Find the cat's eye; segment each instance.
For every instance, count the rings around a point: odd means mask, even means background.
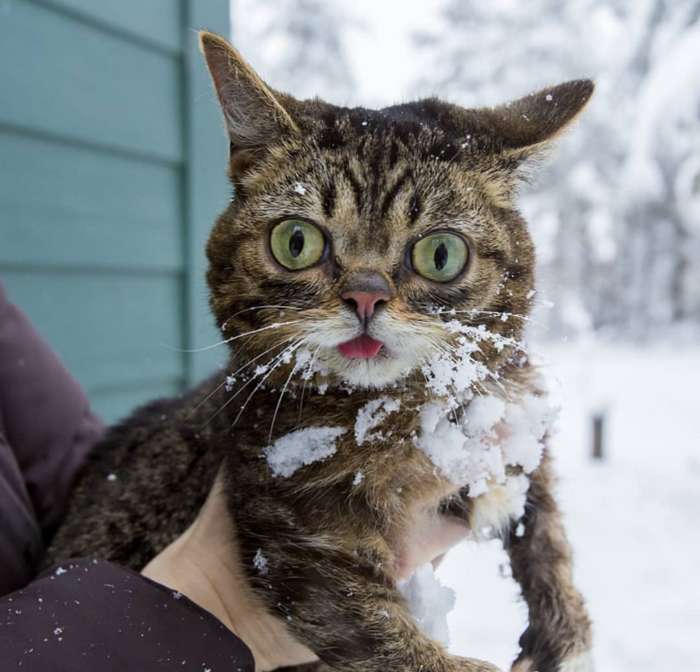
[[[466,242],[458,235],[446,232],[440,232],[426,236],[415,243],[411,251],[411,260],[413,268],[419,275],[436,282],[447,282],[457,277],[463,270],[468,262],[469,252]]]
[[[312,224],[303,220],[289,219],[281,222],[272,229],[270,236],[270,247],[273,255],[277,262],[289,270],[300,270],[314,265],[323,257],[326,245],[325,237],[319,228]]]

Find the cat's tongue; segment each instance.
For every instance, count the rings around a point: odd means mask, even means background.
[[[377,355],[384,343],[364,334],[351,340],[338,345],[339,351],[347,358],[370,359]]]

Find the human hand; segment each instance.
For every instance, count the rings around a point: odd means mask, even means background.
[[[215,616],[250,648],[253,654],[258,672],[313,662],[317,659],[314,653],[294,639],[285,621],[271,614],[249,586],[241,560],[235,536],[235,527],[227,510],[221,474],[219,474],[202,509],[193,524],[179,537],[154,558],[142,571],[143,575],[182,594]],[[469,531],[463,523],[421,509],[413,514],[413,522],[397,555],[395,578],[399,580],[407,578],[420,566],[428,562],[436,565],[447,551],[466,536]]]

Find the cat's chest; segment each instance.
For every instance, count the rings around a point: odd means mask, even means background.
[[[314,399],[304,410],[303,422],[287,411],[278,414],[275,438],[263,432],[256,437],[263,476],[284,488],[288,486],[308,492],[333,487],[338,499],[366,503],[389,516],[413,515],[417,510],[431,512],[445,510],[445,500],[459,502],[455,510],[478,532],[501,528],[510,520],[522,514],[529,482],[528,475],[539,465],[551,411],[546,399],[534,394],[526,394],[510,402],[496,397],[480,396],[457,408],[447,402],[410,398],[392,394],[377,394],[367,397]]]

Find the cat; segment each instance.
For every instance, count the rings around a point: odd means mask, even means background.
[[[416,509],[459,519],[475,533],[501,536],[528,609],[529,620],[513,670],[548,672],[590,671],[591,625],[581,596],[572,583],[570,552],[551,490],[552,477],[545,424],[538,414],[545,396],[522,344],[522,332],[534,298],[534,248],[526,224],[515,204],[518,186],[532,164],[584,108],[594,89],[590,80],[570,81],[496,108],[467,109],[432,98],[376,110],[333,106],[319,99],[302,101],[268,87],[225,39],[204,31],[199,40],[221,105],[230,143],[229,173],[235,196],[214,226],[207,247],[211,308],[230,351],[229,368],[181,397],[153,402],[110,430],[84,469],[48,558],[100,557],[140,569],[192,523],[220,469],[247,579],[271,613],[286,619],[291,633],[319,657],[318,667],[344,671],[479,672],[497,669],[488,663],[453,656],[419,629],[396,585],[397,548]]]

